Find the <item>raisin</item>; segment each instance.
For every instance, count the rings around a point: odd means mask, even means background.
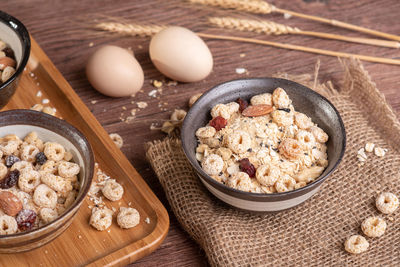
[[[290,113],[291,110],[288,108],[278,108],[278,110],[283,111],[289,113]]]
[[[34,225],[36,220],[37,214],[32,210],[28,209],[24,209],[20,211],[16,217],[17,225],[18,223],[18,228],[22,231],[31,230]]]
[[[0,182],[0,188],[5,189],[11,188],[12,187],[17,184],[20,173],[18,169],[8,172],[4,179],[3,178]]]
[[[9,47],[7,47],[3,49],[3,51],[7,57],[11,58],[15,60],[15,58],[14,51]]]
[[[47,160],[47,158],[43,152],[38,152],[40,153],[37,153],[35,157],[36,159],[36,163],[41,164],[39,165],[43,165]]]
[[[7,167],[11,167],[15,162],[19,162],[20,160],[17,156],[11,155],[10,155],[6,157],[5,164]]]
[[[236,102],[239,104],[239,109],[240,113],[243,113],[241,112],[249,106],[247,105],[249,105],[247,101],[241,98],[238,98]]]
[[[241,159],[239,163],[240,163],[239,167],[241,171],[246,173],[250,176],[248,177],[255,177],[256,171],[256,170],[253,164],[251,164],[248,158],[244,158],[242,159]]]
[[[224,118],[220,116],[218,116],[214,118],[210,121],[210,126],[214,127],[217,131],[221,130],[221,129],[225,128],[225,127],[227,124],[227,120]]]

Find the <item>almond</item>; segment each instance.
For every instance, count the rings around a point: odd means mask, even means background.
[[[4,70],[7,66],[13,67],[13,69],[16,65],[15,59],[14,61],[13,59],[6,56],[4,57],[0,57],[0,70]]]
[[[243,110],[242,115],[248,117],[256,117],[265,115],[270,113],[273,111],[273,107],[269,105],[264,104],[261,104],[257,105],[252,105]]]
[[[0,194],[0,209],[2,209],[4,213],[10,216],[16,216],[22,208],[22,204],[18,197],[11,193],[7,191],[1,191]]]

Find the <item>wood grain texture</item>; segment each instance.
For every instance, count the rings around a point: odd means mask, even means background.
[[[88,222],[91,212],[89,206],[94,206],[93,202],[85,199],[71,225],[61,237],[40,248],[25,253],[13,254],[2,254],[0,258],[0,266],[17,266],[28,265],[31,261],[46,266],[75,266],[79,265],[98,266],[123,266],[152,252],[159,246],[166,236],[169,226],[169,218],[166,210],[126,158],[112,141],[99,123],[93,116],[34,40],[31,39],[32,46],[30,59],[22,76],[16,93],[4,109],[29,108],[45,99],[51,101],[46,106],[57,107],[56,116],[64,119],[79,129],[87,138],[93,149],[95,160],[106,174],[115,179],[125,188],[124,194],[121,200],[113,202],[105,201],[108,207],[117,210],[121,207],[133,207],[137,209],[141,217],[140,222],[135,228],[125,230],[118,227],[114,222],[107,231],[100,232],[91,227]],[[145,219],[149,218],[150,222],[146,224]],[[40,89],[41,96],[36,95]],[[67,225],[59,231],[64,231]],[[41,257],[46,254],[45,260]]]
[[[259,17],[307,30],[363,37],[369,36],[297,18],[284,19],[282,15],[276,14],[256,16],[243,13],[191,5],[183,1],[144,0],[126,1],[121,0],[107,1],[103,0],[69,1],[20,0],[3,1],[1,9],[19,18],[26,26],[78,94],[103,126],[109,133],[118,132],[124,139],[123,152],[165,205],[169,207],[161,187],[145,158],[143,144],[148,141],[163,138],[163,133],[149,130],[151,123],[159,123],[168,118],[174,108],[187,108],[187,100],[193,94],[204,91],[219,83],[244,76],[235,73],[235,68],[242,67],[247,69],[250,77],[264,77],[276,72],[287,72],[295,74],[313,73],[316,60],[321,59],[320,77],[321,81],[332,80],[336,86],[340,85],[342,72],[337,59],[300,52],[226,41],[212,40],[206,41],[214,57],[214,69],[210,76],[202,82],[187,84],[179,84],[173,88],[165,86],[160,99],[148,97],[148,93],[154,89],[150,83],[152,79],[162,80],[164,78],[151,63],[148,53],[149,39],[143,38],[121,37],[89,30],[95,17],[104,22],[107,16],[126,19],[127,21],[148,22],[186,26],[193,30],[217,34],[229,33],[228,31],[212,28],[206,22],[207,16],[237,16],[251,19]],[[94,50],[104,44],[113,44],[125,47],[131,47],[144,70],[145,80],[143,91],[134,97],[114,99],[103,96],[92,89],[84,74],[84,67],[87,59]],[[339,20],[394,34],[400,34],[400,25],[398,21],[400,13],[400,2],[396,0],[372,1],[343,0],[315,1],[287,0],[289,1],[269,1],[280,8]],[[170,230],[166,239],[159,249],[150,255],[138,261],[133,265],[146,266],[202,266],[206,264],[206,258],[201,250],[182,229],[168,207],[171,223]],[[256,37],[261,39],[345,52],[400,59],[400,51],[396,49],[374,47],[300,36],[258,36],[252,33],[238,33],[229,30],[230,34],[246,37]],[[400,70],[398,66],[369,63],[363,64],[396,112],[400,115]],[[150,106],[138,112],[133,124],[127,124],[119,119],[122,112],[124,117],[128,116],[130,109],[137,107],[131,101],[146,101]],[[159,101],[166,104],[167,111],[163,111],[158,108]],[[240,57],[241,52],[247,56]],[[88,46],[93,41],[93,47]],[[91,104],[94,99],[97,103]]]

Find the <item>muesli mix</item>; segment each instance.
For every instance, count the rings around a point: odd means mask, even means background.
[[[78,176],[80,172],[80,166],[72,161],[73,157],[71,153],[64,148],[61,144],[49,141],[44,143],[38,136],[36,132],[31,132],[22,139],[13,134],[7,135],[0,139],[0,235],[12,234],[37,228],[53,221],[57,218],[74,203],[80,186]]]
[[[15,59],[14,52],[4,41],[0,40],[0,86],[4,83],[14,74],[16,70],[15,69],[17,64]]]
[[[283,88],[276,88],[272,94],[268,93],[253,96],[249,103],[243,99],[239,99],[235,102],[224,104],[218,104],[212,108],[211,113],[212,118],[206,126],[200,128],[195,132],[199,142],[196,151],[196,157],[205,172],[217,181],[236,189],[248,192],[265,193],[286,192],[302,187],[318,178],[328,165],[327,148],[325,144],[328,140],[328,135],[320,128],[305,114],[296,111],[291,100]]]

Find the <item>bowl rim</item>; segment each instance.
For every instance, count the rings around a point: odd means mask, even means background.
[[[5,88],[15,80],[24,70],[26,66],[30,56],[31,49],[31,45],[30,36],[28,31],[24,24],[14,17],[5,12],[0,10],[0,23],[4,23],[18,35],[23,47],[25,48],[18,66],[15,73],[5,82],[0,86],[0,91]]]
[[[219,87],[228,85],[232,83],[244,81],[265,80],[283,81],[287,83],[290,83],[303,90],[305,90],[326,102],[334,111],[338,119],[343,137],[342,145],[339,157],[329,172],[303,187],[293,190],[285,192],[271,193],[272,194],[248,192],[229,187],[224,184],[217,181],[212,178],[201,168],[196,161],[196,165],[189,156],[190,152],[185,141],[185,136],[190,134],[186,130],[189,123],[187,119],[193,109],[190,108],[182,124],[181,139],[182,147],[185,155],[191,165],[197,172],[200,175],[205,179],[205,181],[220,191],[227,193],[235,197],[239,196],[243,199],[255,201],[269,201],[288,199],[293,198],[299,195],[303,195],[313,189],[327,179],[330,174],[335,171],[343,158],[347,144],[345,127],[341,117],[335,106],[325,97],[308,87],[293,81],[281,78],[267,77],[260,77],[256,78],[247,78],[231,80],[217,84],[203,94],[198,100],[205,98],[214,91],[219,89]],[[199,103],[197,100],[192,107]],[[245,91],[245,87],[240,89]]]
[[[37,232],[44,231],[52,226],[57,222],[61,220],[65,217],[70,214],[73,210],[81,205],[85,199],[88,193],[92,183],[94,172],[94,157],[92,148],[89,142],[85,136],[76,128],[67,122],[66,121],[45,113],[37,111],[24,109],[14,109],[0,112],[0,117],[6,115],[13,116],[33,115],[40,119],[38,123],[30,121],[14,123],[17,125],[29,125],[34,126],[41,127],[53,132],[53,130],[47,128],[46,125],[53,123],[57,125],[60,129],[65,128],[73,132],[79,136],[79,137],[87,147],[89,156],[88,166],[84,166],[87,172],[88,183],[86,187],[81,189],[83,192],[80,197],[75,200],[74,204],[64,211],[61,216],[57,217],[55,220],[40,227],[26,231],[12,234],[0,235],[0,239],[3,238],[14,238],[19,237]],[[13,125],[13,123],[8,124],[3,126]],[[65,137],[61,134],[56,132],[55,133],[59,135]],[[59,228],[57,227],[55,230]]]

